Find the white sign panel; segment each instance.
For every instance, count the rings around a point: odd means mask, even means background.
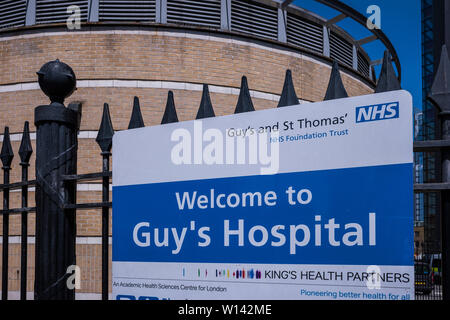
[[[413,233],[413,149],[412,98],[405,90],[288,107],[117,132],[113,141],[113,292],[114,299],[370,299],[406,300],[414,298]]]

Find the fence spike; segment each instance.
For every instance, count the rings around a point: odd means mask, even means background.
[[[235,110],[235,114],[247,112],[255,111],[250,94],[248,84],[247,77],[243,75],[241,82],[240,92],[237,104]]]
[[[131,118],[129,124],[128,129],[132,129],[144,127],[145,126],[141,112],[139,98],[135,96],[134,99],[133,108]]]
[[[179,121],[177,115],[176,109],[174,101],[174,96],[172,91],[169,91],[166,105],[164,113],[161,124],[175,123]]]
[[[324,101],[338,99],[343,98],[347,98],[348,96],[347,92],[342,81],[341,74],[340,76],[339,66],[336,60],[333,63],[332,69],[328,86]]]
[[[203,89],[201,101],[196,118],[197,120],[206,118],[215,117],[215,115],[210,97],[209,88],[207,84],[203,84]]]
[[[438,106],[441,111],[450,111],[446,108],[450,108],[450,60],[448,55],[448,51],[445,43],[442,48],[440,61],[428,98],[434,103]]]
[[[9,168],[11,164],[14,157],[14,155],[11,144],[10,139],[9,131],[9,127],[5,127],[4,135],[3,139],[2,148],[0,154],[0,158],[2,162],[4,168]]]
[[[384,53],[383,62],[381,71],[375,92],[375,93],[379,93],[398,90],[401,90],[401,86],[395,72],[391,59],[390,54],[387,49]]]
[[[20,146],[18,151],[21,161],[22,164],[28,164],[33,151],[30,138],[29,127],[29,122],[25,121],[23,133]]]
[[[285,79],[281,96],[279,101],[278,108],[288,106],[294,105],[298,105],[300,103],[296,94],[295,89],[292,78],[292,74],[291,70],[287,69]]]
[[[101,123],[96,140],[102,151],[103,152],[110,152],[112,145],[112,140],[114,133],[113,127],[110,115],[109,109],[109,105],[106,102],[104,105],[102,119]]]

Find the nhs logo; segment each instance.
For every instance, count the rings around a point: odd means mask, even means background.
[[[358,107],[356,109],[356,123],[368,122],[372,121],[385,120],[399,118],[399,102],[392,102],[390,103]]]

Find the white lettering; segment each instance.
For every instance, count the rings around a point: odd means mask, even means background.
[[[141,222],[136,225],[133,231],[133,240],[137,246],[142,247],[146,247],[150,246],[150,233],[148,232],[142,232],[141,234],[143,238],[144,236],[145,241],[143,242],[139,240],[138,235],[139,232],[142,227],[148,227],[151,225],[147,222]]]

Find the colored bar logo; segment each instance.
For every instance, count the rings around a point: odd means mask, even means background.
[[[236,279],[261,279],[263,273],[259,270],[249,269],[251,270],[239,269],[238,269],[234,271],[226,270],[222,270],[216,269],[215,272],[216,278],[231,278],[229,277]]]

